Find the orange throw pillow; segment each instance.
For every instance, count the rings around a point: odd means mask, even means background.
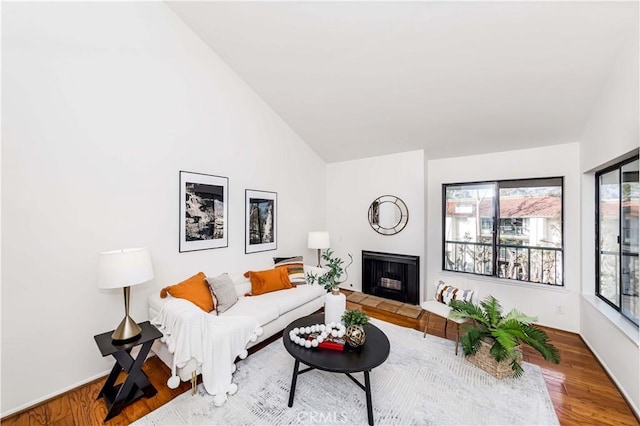
[[[250,279],[252,288],[251,294],[254,296],[266,293],[296,287],[291,284],[287,268],[279,268],[277,269],[272,269],[261,271],[248,271],[243,275]]]
[[[168,293],[174,297],[188,300],[195,304],[206,312],[211,312],[215,307],[209,287],[205,280],[206,276],[203,272],[199,272],[199,273],[177,284],[163,288],[160,294],[161,298],[166,298]]]

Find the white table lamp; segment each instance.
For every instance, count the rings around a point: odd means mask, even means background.
[[[313,231],[308,233],[308,248],[313,249],[317,249],[318,261],[318,266],[320,268],[321,250],[330,248],[330,242],[329,233],[325,231]]]
[[[130,286],[144,283],[153,279],[154,275],[149,251],[145,248],[132,248],[99,253],[98,278],[98,287],[104,289],[123,288],[124,293],[125,311],[125,316],[112,335],[112,339],[118,341],[126,341],[136,339],[141,333],[141,329],[138,325],[129,315]]]

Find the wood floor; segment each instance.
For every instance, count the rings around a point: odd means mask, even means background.
[[[559,365],[548,363],[534,351],[525,349],[524,360],[541,366],[548,389],[561,425],[640,425],[621,395],[593,355],[578,335],[553,329],[545,329],[554,345],[559,349],[562,359]],[[104,401],[95,399],[106,377],[66,393],[30,409],[1,420],[2,425],[101,425],[107,411]],[[159,393],[151,399],[142,398],[125,408],[120,415],[104,424],[108,426],[117,425],[126,425],[140,418],[190,389],[189,383],[183,383],[176,389],[170,389],[165,385],[171,371],[157,358],[152,356],[145,364],[143,369]],[[427,315],[421,315],[417,320],[348,302],[348,309],[360,308],[372,316],[395,324],[423,330]],[[444,338],[444,320],[431,314],[428,333]],[[455,341],[455,327],[449,327],[446,337]]]

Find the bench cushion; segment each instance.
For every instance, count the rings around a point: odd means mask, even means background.
[[[421,308],[428,312],[435,314],[442,317],[446,318],[451,321],[461,324],[467,322],[468,320],[467,318],[455,319],[449,318],[449,315],[452,309],[449,306],[442,303],[434,300],[426,301],[420,304]]]

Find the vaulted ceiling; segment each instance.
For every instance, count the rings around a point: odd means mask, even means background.
[[[579,141],[586,123],[622,45],[638,35],[638,2],[197,2],[167,2],[171,9],[279,114],[327,163],[424,148],[428,159],[516,149]]]

